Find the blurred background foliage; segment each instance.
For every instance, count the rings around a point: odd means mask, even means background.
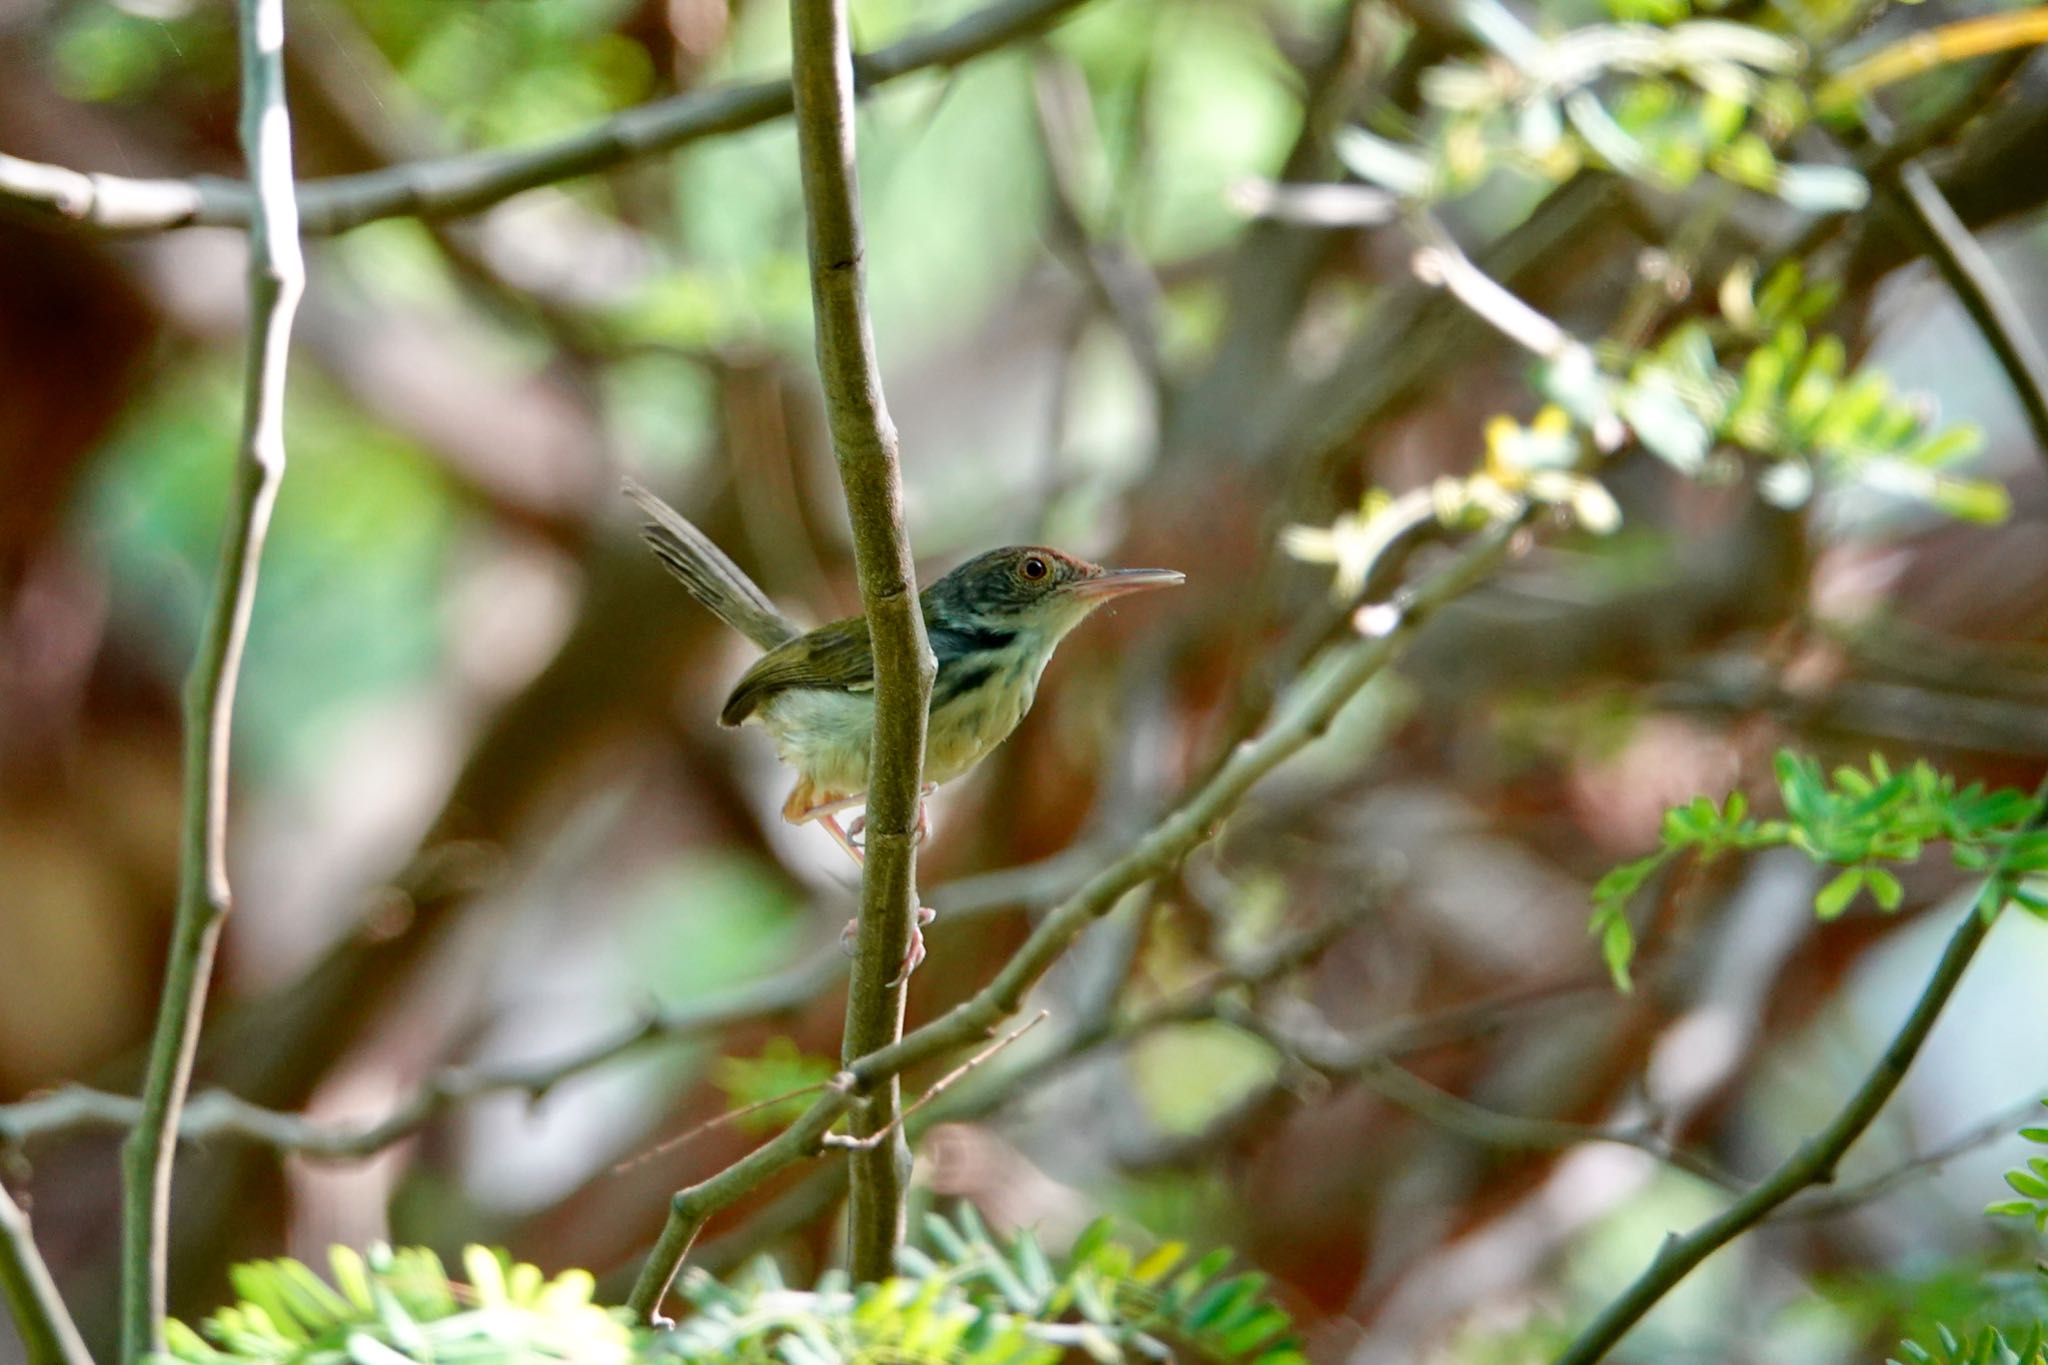
[[[1264,1273],[1318,1361],[1545,1360],[1655,1249],[1726,1196],[1640,1151],[1593,1142],[1534,1148],[1436,1125],[1354,1078],[1321,1076],[1226,1018],[1157,1024],[1051,1063],[1079,1026],[1140,1016],[1310,928],[1335,926],[1305,964],[1220,994],[1399,1045],[1418,1076],[1492,1110],[1588,1124],[1643,1120],[1741,1178],[1756,1177],[1830,1114],[1918,989],[1968,884],[1941,859],[1899,869],[1898,909],[1811,916],[1825,873],[1783,848],[1664,868],[1638,889],[1636,993],[1617,995],[1585,926],[1601,875],[1656,848],[1666,806],[1734,790],[1774,817],[1773,752],[1928,759],[1967,782],[2030,787],[2048,753],[2048,450],[1890,195],[1843,213],[1842,177],[1787,188],[1780,163],[1844,168],[1868,149],[1805,119],[1706,107],[1695,91],[1645,77],[1613,114],[1657,159],[1633,184],[1529,117],[1486,125],[1514,166],[1424,195],[1475,258],[1597,352],[1612,389],[1529,358],[1412,277],[1416,246],[1399,220],[1247,218],[1244,183],[1369,183],[1471,155],[1455,98],[1506,69],[1451,10],[1418,0],[1093,0],[1044,36],[872,91],[859,123],[874,321],[904,446],[913,539],[934,571],[987,544],[1041,538],[1094,557],[1184,568],[1189,588],[1091,624],[1062,654],[1020,735],[940,805],[924,878],[941,915],[911,1006],[926,1018],[986,980],[1041,908],[1208,764],[1329,612],[1330,570],[1274,552],[1283,526],[1344,527],[1368,490],[1584,462],[1611,401],[1639,435],[1598,466],[1620,528],[1551,531],[1498,582],[1457,605],[1187,865],[1095,928],[1040,992],[1054,1019],[934,1109],[919,1135],[918,1199],[1062,1246],[1106,1210],[1153,1238],[1232,1247]],[[199,1082],[336,1123],[374,1121],[446,1065],[527,1066],[748,991],[756,1006],[544,1087],[448,1107],[373,1161],[318,1162],[217,1139],[181,1158],[173,1285],[188,1320],[229,1299],[230,1262],[348,1244],[499,1245],[550,1274],[585,1266],[614,1298],[661,1222],[667,1192],[743,1152],[760,1128],[728,1127],[624,1167],[671,1133],[810,1081],[837,1046],[840,929],[854,897],[829,845],[774,819],[782,785],[764,746],[713,723],[746,656],[640,553],[615,482],[631,470],[696,517],[780,599],[820,620],[856,601],[837,486],[817,409],[793,134],[779,121],[534,191],[460,221],[383,220],[316,243],[289,393],[290,455],[240,696],[233,845],[239,896]],[[219,530],[239,389],[241,250],[228,230],[102,237],[13,214],[0,234],[0,1105],[73,1081],[132,1087],[163,955],[175,870],[179,688]],[[1703,1268],[1616,1355],[1630,1361],[1848,1362],[2039,1311],[2033,1230],[1980,1214],[2027,1154],[2015,1108],[2048,1088],[2048,927],[2009,916],[1897,1101],[1844,1168],[1845,1199],[1772,1224]],[[301,175],[353,174],[435,153],[529,146],[646,102],[786,70],[786,16],[760,0],[293,0],[288,55]],[[0,0],[0,151],[118,175],[235,175],[232,11],[216,0]],[[1745,357],[1830,336],[1829,380],[1868,368],[1914,433],[1974,425],[1977,526],[1852,471],[1790,490],[1682,452],[1760,451],[1697,349],[1746,385]],[[1957,64],[1883,94],[1902,129],[1935,128],[1926,163],[2027,317],[2048,316],[2048,65],[2028,56]],[[0,1166],[96,1342],[112,1318],[115,1142],[104,1131],[22,1136],[0,1115]],[[1897,9],[1544,1],[1514,11],[1544,41],[1609,19],[1727,17],[1852,54],[1997,4],[1943,0]],[[714,1223],[698,1261],[716,1272],[765,1251],[799,1284],[832,1259],[839,1176],[821,1165]],[[1729,305],[1788,253],[1827,286],[1787,340]],[[975,12],[967,1],[857,0],[857,42],[868,50]]]

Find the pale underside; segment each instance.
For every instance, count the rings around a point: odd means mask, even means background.
[[[800,774],[783,809],[784,818],[797,824],[857,802],[867,791],[874,720],[874,692],[791,688],[765,699],[745,723],[758,724],[770,735],[783,762]],[[1030,708],[1046,655],[1014,659],[1000,685],[975,687],[957,696],[940,697],[929,715],[923,781],[940,785],[964,774],[1010,734]]]

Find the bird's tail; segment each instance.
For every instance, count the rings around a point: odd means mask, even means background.
[[[698,601],[766,651],[796,637],[801,632],[742,571],[714,543],[661,498],[629,476],[623,480],[623,490],[650,519],[641,534],[662,563]]]

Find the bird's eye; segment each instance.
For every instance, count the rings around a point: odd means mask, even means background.
[[[1049,565],[1045,559],[1035,556],[1023,559],[1020,570],[1025,579],[1035,581],[1045,579],[1049,572]]]

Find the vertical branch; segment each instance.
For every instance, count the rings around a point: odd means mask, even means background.
[[[36,1248],[26,1214],[0,1186],[0,1293],[12,1312],[31,1365],[91,1365],[90,1356]]]
[[[862,598],[876,664],[876,719],[866,812],[867,850],[860,921],[843,1041],[843,1056],[849,1061],[897,1041],[902,1031],[905,988],[899,978],[916,909],[914,832],[920,795],[928,700],[935,669],[923,624],[903,514],[896,434],[886,409],[864,295],[863,245],[855,157],[853,81],[846,0],[791,0],[792,76],[815,319],[817,354],[828,419],[851,519]],[[853,1117],[857,1136],[893,1132],[888,1140],[852,1153],[849,1269],[857,1281],[890,1275],[901,1236],[910,1153],[896,1120],[901,1095],[892,1076]]]
[[[131,1362],[162,1346],[161,1326],[165,1311],[170,1179],[177,1133],[221,925],[230,908],[225,839],[232,709],[266,534],[284,465],[283,406],[290,327],[304,283],[283,68],[283,0],[239,0],[242,147],[256,195],[250,219],[248,281],[249,318],[243,420],[227,520],[211,601],[185,691],[184,816],[179,894],[166,977],[147,1066],[139,1121],[123,1148],[122,1359]]]

